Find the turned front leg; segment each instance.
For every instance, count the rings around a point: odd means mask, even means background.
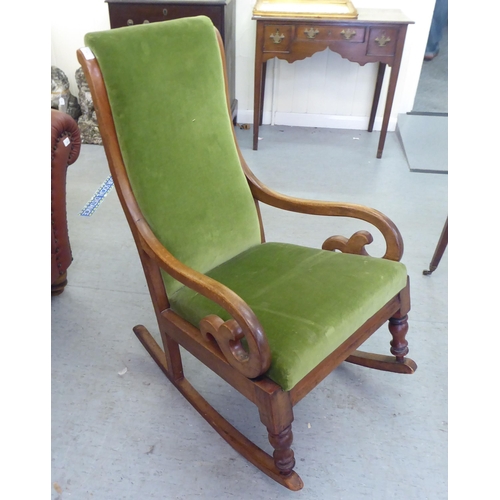
[[[273,446],[274,450],[273,456],[274,462],[281,475],[286,476],[290,475],[295,465],[294,453],[291,447],[293,440],[293,434],[290,425],[278,434],[274,434],[270,431],[268,432],[269,442]]]
[[[396,316],[389,319],[389,330],[394,340],[390,341],[391,347],[390,351],[395,356],[397,361],[404,362],[404,358],[409,352],[406,336],[408,329],[408,314],[401,317]]]
[[[408,313],[410,309],[410,289],[409,278],[407,278],[407,286],[399,293],[400,305],[400,310],[389,319],[389,330],[393,338],[391,342],[391,353],[395,356],[397,361],[403,363],[405,360],[405,356],[409,353],[408,344],[406,339],[406,335],[408,331]]]
[[[268,432],[268,438],[270,443],[274,449],[273,455],[274,463],[281,476],[285,477],[290,475],[295,464],[294,452],[291,448],[293,440],[292,428],[293,412],[289,393],[281,390],[270,393],[261,392],[257,393],[259,412],[261,420]]]

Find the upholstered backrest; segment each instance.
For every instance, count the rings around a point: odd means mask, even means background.
[[[260,228],[254,202],[240,164],[233,137],[225,93],[222,61],[214,27],[208,17],[195,17],[86,34],[85,44],[93,51],[100,66],[106,86],[122,154],[132,188],[142,212],[157,237],[175,257],[200,272],[205,272],[260,242]],[[178,282],[166,278],[167,290],[171,294],[180,286]]]

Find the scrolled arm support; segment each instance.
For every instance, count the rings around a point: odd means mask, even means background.
[[[365,246],[373,242],[373,236],[367,231],[358,231],[352,235],[349,239],[343,236],[333,236],[327,239],[322,246],[322,250],[339,251],[344,253],[348,253],[362,255],[368,255]]]
[[[221,318],[215,315],[210,315],[200,321],[200,330],[204,338],[209,341],[211,336],[217,343],[229,364],[235,368],[241,373],[249,378],[254,378],[262,374],[260,353],[254,337],[250,334],[245,335],[241,326],[233,319],[224,322]],[[244,347],[241,342],[246,337],[248,348],[248,352]]]

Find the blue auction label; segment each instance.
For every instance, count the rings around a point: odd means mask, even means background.
[[[113,186],[113,181],[110,175],[106,180],[100,187],[80,213],[81,216],[87,217],[91,216],[102,202],[105,197]]]

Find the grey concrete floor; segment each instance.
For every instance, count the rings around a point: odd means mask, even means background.
[[[225,443],[171,385],[134,336],[131,327],[142,322],[156,335],[155,319],[137,253],[113,187],[90,218],[78,215],[109,174],[101,146],[84,145],[79,160],[68,169],[67,192],[68,220],[74,260],[68,271],[68,285],[63,295],[52,298],[52,448],[51,499],[99,500],[198,499],[372,499],[439,500],[447,498],[447,323],[447,251],[434,274],[424,277],[447,215],[447,175],[410,172],[397,135],[389,132],[383,158],[375,159],[378,133],[263,126],[258,151],[251,151],[252,131],[237,129],[240,146],[252,170],[272,188],[296,196],[318,199],[348,201],[369,205],[385,213],[398,225],[405,241],[404,258],[411,279],[412,303],[409,337],[410,356],[419,364],[416,374],[408,376],[379,372],[347,364],[341,366],[295,407],[294,444],[298,472],[306,486],[293,494],[262,474]],[[196,388],[229,421],[267,451],[271,449],[255,407],[188,355],[184,355],[186,374]],[[317,246],[332,234],[348,234],[369,227],[359,222],[288,214],[264,207],[263,216],[269,241],[284,241]],[[368,341],[365,349],[388,354],[390,336],[385,326]],[[381,255],[380,235],[374,232],[373,254]]]

